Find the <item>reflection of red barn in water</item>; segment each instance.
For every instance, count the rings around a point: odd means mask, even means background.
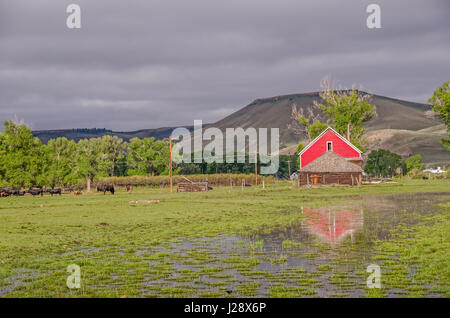
[[[355,210],[345,209],[337,211],[335,209],[309,209],[305,207],[302,207],[302,214],[306,215],[304,222],[305,229],[311,234],[316,235],[325,243],[335,243],[343,241],[345,237],[350,236],[353,242],[353,235],[358,229],[362,228],[363,222],[363,214],[362,210]]]

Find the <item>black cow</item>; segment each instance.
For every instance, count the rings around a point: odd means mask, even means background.
[[[98,185],[97,187],[97,191],[100,192],[104,192],[104,196],[108,190],[113,196],[115,192],[114,186],[112,185]]]
[[[58,189],[50,189],[46,191],[47,193],[51,194],[52,197],[53,195],[56,194],[62,195],[62,191],[61,188],[56,188]]]
[[[11,188],[13,189],[10,189],[9,193],[10,195],[19,196],[21,192],[20,189],[16,188]]]
[[[28,191],[28,193],[29,193],[33,196],[39,195],[43,196],[44,192],[43,189],[34,189],[30,188]]]

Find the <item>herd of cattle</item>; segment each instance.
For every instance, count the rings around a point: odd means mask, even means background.
[[[44,193],[48,193],[52,195],[57,194],[61,195],[62,193],[62,189],[58,188],[59,189],[51,189],[45,190],[41,188],[31,188],[27,190],[23,191],[17,188],[0,188],[0,197],[19,196],[23,196],[28,193],[32,195],[33,196],[37,196],[39,195],[43,197]]]
[[[18,188],[0,188],[0,197],[20,196],[24,196],[25,194],[29,194],[33,196],[42,196],[46,193],[50,194],[51,196],[56,195],[61,195],[64,193],[74,193],[74,195],[82,195],[81,189],[77,188],[58,188],[52,189],[34,188],[30,188],[27,190],[22,190]],[[97,191],[106,194],[107,191],[114,195],[115,191],[114,185],[109,184],[97,185]],[[126,187],[127,191],[130,192],[129,186]]]

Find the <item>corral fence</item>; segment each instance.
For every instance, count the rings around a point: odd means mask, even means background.
[[[186,182],[182,183],[178,183],[177,188],[177,192],[204,192],[208,191],[209,187],[207,182],[194,182],[192,183]]]
[[[189,179],[191,181],[195,183],[207,182],[209,186],[240,186],[243,184],[246,186],[256,185],[256,180],[255,175],[249,174],[202,174],[198,175],[186,175]],[[169,176],[129,176],[125,177],[108,177],[99,179],[96,185],[103,184],[112,184],[119,187],[130,185],[136,187],[140,186],[159,187],[170,187],[170,180]],[[173,183],[175,187],[180,183],[186,183],[185,177],[181,175],[175,175],[173,178]],[[274,176],[265,176],[264,179],[265,184],[271,184],[275,182]],[[262,180],[262,176],[258,176],[258,184],[261,184]]]

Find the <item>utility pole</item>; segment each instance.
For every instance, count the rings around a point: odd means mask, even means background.
[[[170,188],[171,194],[173,191],[173,184],[172,167],[172,143],[171,136],[169,136],[169,140],[170,156],[170,170],[169,168],[170,172]]]
[[[256,187],[258,184],[258,178],[257,163],[257,154],[255,151],[255,175]]]

